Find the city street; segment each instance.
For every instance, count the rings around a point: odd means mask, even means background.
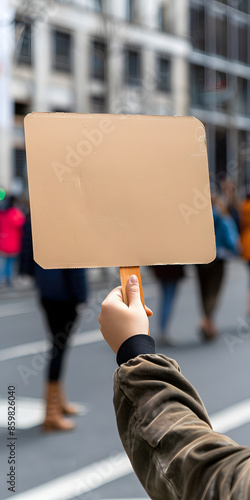
[[[110,290],[120,282],[115,272],[105,276],[100,274],[101,279],[92,281],[89,303],[79,321],[76,331],[71,339],[71,347],[67,360],[65,383],[70,400],[81,405],[81,414],[76,419],[76,429],[68,433],[42,433],[41,423],[43,418],[43,380],[47,362],[48,348],[46,329],[34,290],[28,288],[10,292],[0,291],[0,355],[1,367],[0,390],[0,430],[1,442],[0,459],[1,483],[0,500],[12,497],[17,500],[110,499],[145,499],[147,495],[133,472],[124,452],[117,432],[112,400],[112,378],[116,365],[115,356],[103,340],[99,331],[98,317],[101,302]],[[220,334],[218,340],[209,344],[202,343],[198,335],[199,308],[194,267],[188,268],[188,277],[181,282],[170,329],[170,337],[178,343],[175,347],[161,348],[161,352],[177,360],[185,376],[192,382],[204,401],[215,429],[228,435],[240,444],[250,446],[250,395],[249,391],[250,369],[249,357],[250,331],[245,319],[245,310],[248,275],[247,266],[237,260],[229,264],[217,317]],[[9,455],[7,424],[7,407],[8,389],[11,385],[15,387],[15,394],[17,398],[15,451],[16,455],[16,484],[15,493],[8,491]],[[159,300],[158,286],[147,269],[142,269],[146,304],[155,312],[150,321],[150,331],[154,337],[157,333],[157,312]]]

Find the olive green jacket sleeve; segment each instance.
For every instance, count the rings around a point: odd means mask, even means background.
[[[182,375],[176,362],[161,355],[147,354],[138,356],[121,365],[114,374],[114,404],[120,437],[137,476],[150,497],[155,500],[250,500],[250,449],[238,445],[227,437],[213,431],[205,408],[198,394],[192,386]]]

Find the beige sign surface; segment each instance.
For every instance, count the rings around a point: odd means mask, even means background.
[[[192,117],[177,117],[118,115],[46,113],[33,113],[25,117],[25,130],[34,256],[35,261],[44,268],[61,268],[131,266],[184,263],[207,263],[215,259],[215,242],[210,193],[205,130],[201,122]]]

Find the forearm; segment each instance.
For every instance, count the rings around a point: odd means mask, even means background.
[[[168,499],[199,500],[203,499],[229,500],[250,499],[250,450],[236,445],[232,440],[213,431],[203,404],[196,391],[181,374],[177,363],[162,355],[146,354],[136,357],[121,365],[114,375],[114,403],[120,437],[137,475],[150,497],[154,499]]]

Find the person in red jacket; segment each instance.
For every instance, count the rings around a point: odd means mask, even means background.
[[[20,209],[14,205],[15,201],[14,197],[12,195],[8,200],[6,209],[0,212],[0,255],[2,262],[2,266],[0,270],[0,285],[6,280],[6,285],[11,285],[12,279],[17,258],[21,250],[22,242],[22,233],[25,217]]]

